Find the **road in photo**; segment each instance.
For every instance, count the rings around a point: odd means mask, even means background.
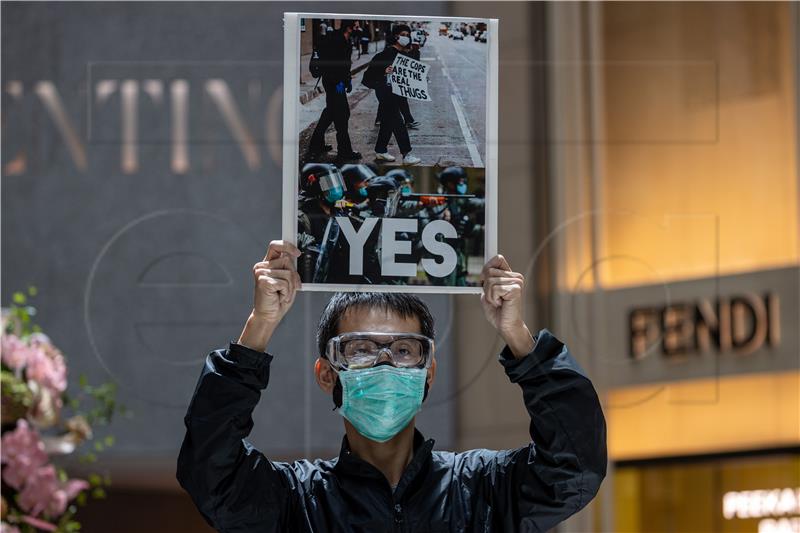
[[[486,83],[487,44],[475,41],[470,35],[460,41],[436,34],[434,27],[428,27],[429,36],[421,51],[421,61],[430,65],[429,86],[432,102],[423,102],[409,99],[409,106],[414,119],[420,123],[419,129],[409,129],[413,156],[421,158],[421,165],[483,167],[485,159]],[[375,124],[378,106],[374,91],[361,84],[363,71],[354,74],[353,91],[347,96],[351,111],[349,131],[353,149],[363,155],[362,162],[375,162],[375,143],[379,128]],[[307,162],[306,153],[311,134],[325,105],[325,96],[321,95],[300,107],[300,167]],[[400,165],[401,155],[393,138],[389,146],[389,153],[397,158],[397,162],[384,164],[390,166]],[[333,162],[336,156],[335,150],[316,158],[317,162]],[[326,134],[326,142],[335,146],[335,133],[332,126]]]

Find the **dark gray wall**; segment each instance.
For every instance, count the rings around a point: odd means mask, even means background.
[[[262,258],[268,241],[280,237],[281,151],[282,11],[359,12],[442,15],[445,3],[295,4],[267,3],[108,3],[4,3],[2,7],[3,144],[2,217],[2,302],[8,304],[12,292],[32,284],[40,289],[38,321],[67,356],[72,379],[84,371],[93,383],[112,379],[120,385],[120,399],[134,414],[110,427],[118,442],[105,460],[137,456],[170,465],[184,434],[182,419],[206,353],[237,337],[252,305],[251,265]],[[255,444],[276,457],[337,452],[343,427],[328,398],[313,384],[314,336],[317,317],[329,295],[303,293],[270,346],[275,355],[272,383],[256,412]],[[444,447],[454,443],[454,402],[445,401],[454,390],[454,364],[447,333],[451,302],[444,296],[427,297],[438,320],[440,373],[419,425]],[[123,163],[120,85],[102,103],[99,99],[100,80],[138,81],[138,168]],[[170,89],[177,78],[189,82],[189,168],[182,174],[172,170]],[[205,88],[209,79],[224,79],[255,145],[249,161]],[[58,112],[63,112],[69,127],[58,126]],[[159,81],[163,95],[160,104],[156,95]]]

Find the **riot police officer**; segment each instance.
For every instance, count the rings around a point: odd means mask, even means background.
[[[336,165],[325,163],[308,163],[303,167],[300,178],[300,188],[298,216],[298,247],[303,254],[298,261],[298,270],[304,282],[324,282],[341,270],[347,268],[347,257],[342,250],[339,226],[334,217],[345,215],[340,203],[344,196],[346,189],[344,178]]]
[[[372,168],[365,164],[346,164],[340,168],[347,188],[345,194],[345,198],[357,212],[365,209],[368,204],[368,198],[367,185],[369,181],[377,177],[377,174]]]
[[[439,212],[440,218],[449,221],[456,229],[458,237],[450,243],[457,252],[457,266],[450,275],[442,278],[428,276],[433,284],[453,286],[463,286],[467,284],[467,251],[475,246],[468,244],[477,240],[483,243],[483,230],[485,203],[485,198],[468,197],[468,179],[465,170],[461,167],[453,166],[445,169],[437,176],[442,192],[454,196],[448,197],[443,207]]]

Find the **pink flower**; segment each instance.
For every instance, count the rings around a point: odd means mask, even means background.
[[[27,481],[24,488],[19,494],[19,505],[34,517],[43,512],[52,517],[59,516],[65,512],[68,502],[77,496],[80,491],[87,489],[89,485],[86,481],[78,479],[72,479],[62,483],[58,479],[55,467],[50,464],[39,468]]]
[[[60,351],[47,341],[45,336],[41,335],[39,338],[31,336],[31,352],[29,353],[26,370],[26,378],[35,380],[43,386],[49,388],[56,394],[64,391],[67,387],[66,366],[63,356]]]
[[[2,435],[2,450],[0,450],[0,460],[7,465],[3,473],[3,478],[9,486],[19,490],[26,480],[48,461],[48,457],[44,450],[44,445],[36,431],[31,428],[25,419],[18,419],[16,428]]]
[[[8,367],[15,370],[23,367],[26,365],[32,351],[28,344],[23,341],[17,336],[13,334],[3,334],[1,342],[2,360]]]
[[[20,533],[20,530],[15,526],[10,525],[4,522],[0,522],[0,533]]]

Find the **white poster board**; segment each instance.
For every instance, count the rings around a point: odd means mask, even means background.
[[[428,71],[430,66],[422,62],[402,54],[398,54],[395,58],[392,64],[392,71],[389,75],[393,93],[399,96],[421,101],[430,101],[431,99],[428,87]]]
[[[282,239],[295,243],[303,253],[297,263],[304,290],[361,290],[430,293],[481,293],[479,274],[486,260],[497,253],[497,140],[498,21],[494,19],[460,19],[420,16],[386,16],[359,14],[285,13],[283,187]],[[473,37],[488,32],[487,43]],[[322,61],[310,61],[315,52]]]

